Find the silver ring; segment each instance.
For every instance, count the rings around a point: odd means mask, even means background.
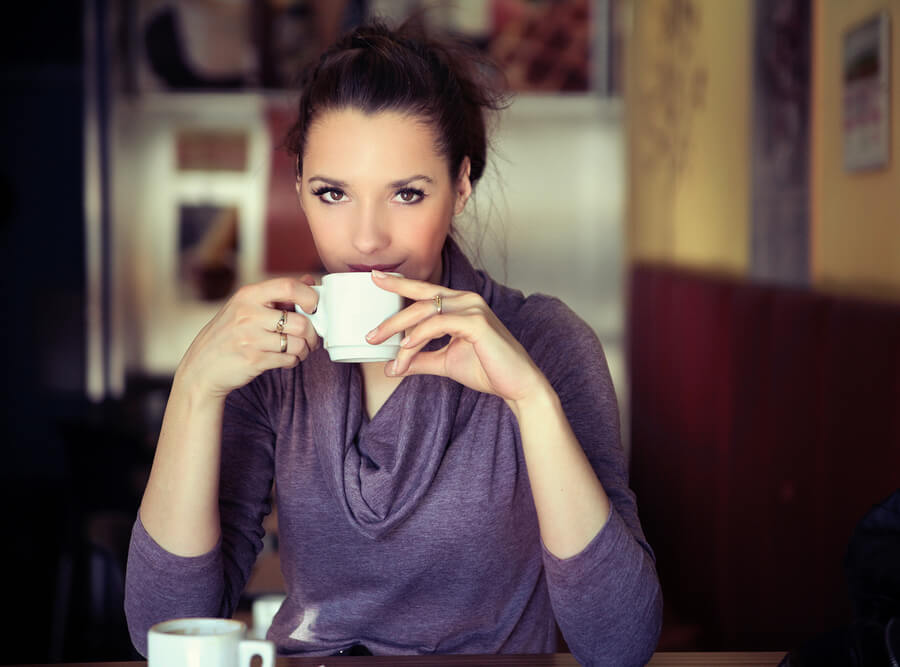
[[[281,317],[276,324],[276,333],[283,333],[286,323],[287,311],[282,311]]]
[[[442,298],[440,294],[438,294],[433,297],[435,308],[435,313],[438,315],[442,314],[443,310],[442,302]]]
[[[287,339],[287,335],[281,332],[280,337],[280,352],[285,353],[287,349],[288,344]]]

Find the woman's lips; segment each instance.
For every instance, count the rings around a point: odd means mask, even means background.
[[[385,272],[393,272],[400,266],[400,262],[395,264],[387,264],[365,265],[360,265],[352,264],[347,266],[351,271],[358,272],[370,272],[374,270]]]

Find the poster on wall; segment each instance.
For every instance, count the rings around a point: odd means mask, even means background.
[[[183,204],[179,206],[178,223],[178,286],[179,298],[183,300],[212,302],[224,300],[236,287],[238,279],[237,259],[239,250],[239,210],[237,206],[224,206],[216,204]]]
[[[844,36],[843,55],[843,102],[844,158],[845,168],[850,171],[883,168],[889,161],[890,123],[889,46],[889,14],[883,11],[847,31]]]

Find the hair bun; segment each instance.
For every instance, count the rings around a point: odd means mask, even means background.
[[[394,29],[378,19],[346,33],[323,53],[317,64],[303,76],[297,119],[286,137],[285,146],[298,157],[298,167],[301,171],[308,129],[320,113],[332,109],[355,108],[367,113],[395,111],[416,115],[430,123],[438,138],[439,147],[447,159],[450,173],[455,177],[465,157],[469,157],[471,164],[470,179],[473,184],[481,177],[486,163],[487,145],[486,114],[506,107],[508,101],[504,81],[499,69],[485,54],[460,41],[437,37],[429,32],[419,17],[415,16]]]

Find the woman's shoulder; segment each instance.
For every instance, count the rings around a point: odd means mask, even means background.
[[[520,291],[501,285],[497,285],[497,306],[492,306],[495,313],[507,328],[532,355],[536,352],[560,349],[560,343],[565,341],[565,349],[581,348],[588,347],[592,349],[600,345],[594,330],[573,310],[561,298],[543,293],[536,293],[526,296]]]
[[[546,330],[549,326],[552,330],[590,329],[589,325],[559,297],[537,292],[527,296],[521,291],[494,281],[489,304],[494,312],[514,335],[534,329]]]

